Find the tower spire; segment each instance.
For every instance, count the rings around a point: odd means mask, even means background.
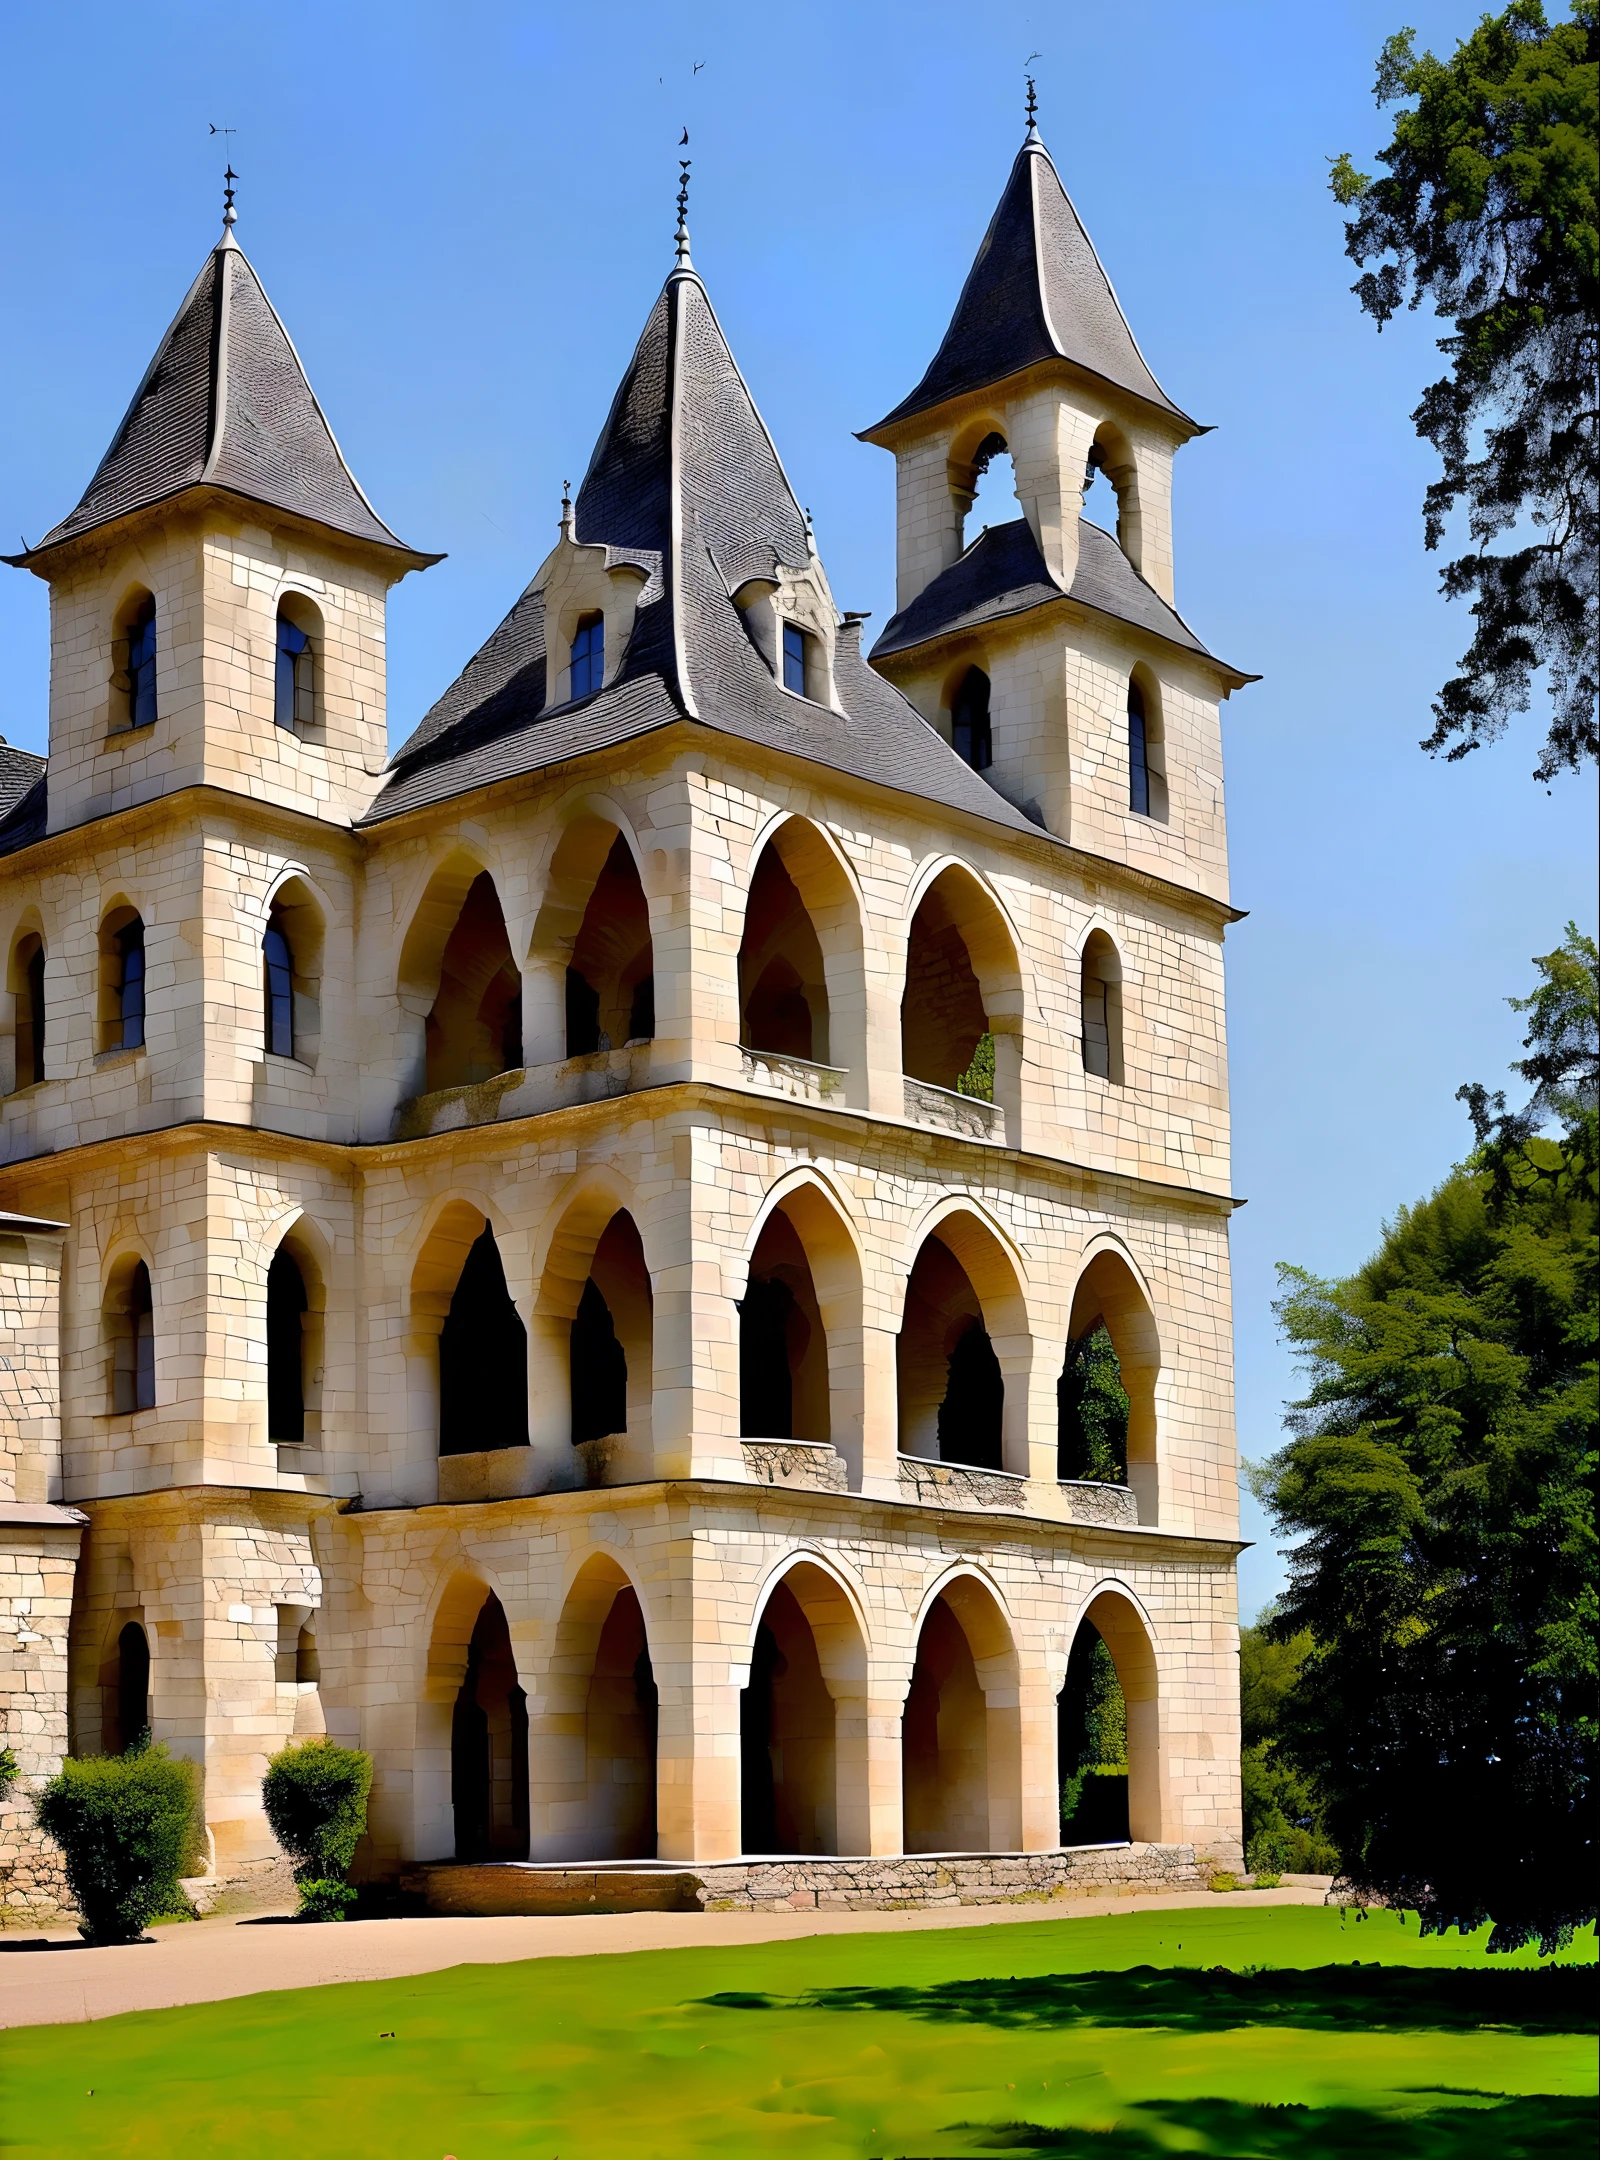
[[[677,197],[677,222],[675,235],[676,261],[680,269],[692,269],[687,212],[689,189],[690,159],[680,159],[680,180]],[[687,143],[687,128],[683,139]]]

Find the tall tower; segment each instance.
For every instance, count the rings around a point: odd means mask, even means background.
[[[992,786],[1059,838],[1226,896],[1217,697],[1251,679],[1209,656],[1175,608],[1171,498],[1174,453],[1203,429],[1167,397],[1145,361],[1102,265],[1032,121],[940,346],[919,385],[862,438],[893,451],[897,467],[897,609],[870,658],[953,741],[963,685],[974,666],[986,677],[986,730],[974,755]],[[972,536],[966,528],[981,473],[1008,455],[1021,516]],[[1102,471],[1116,494],[1115,536],[1083,515],[1085,493]],[[1129,686],[1143,703],[1144,775],[1130,772]]]

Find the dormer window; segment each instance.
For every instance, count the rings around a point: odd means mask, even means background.
[[[604,615],[596,611],[580,616],[573,636],[570,667],[570,697],[575,700],[589,695],[602,688],[605,665]]]
[[[991,681],[982,669],[975,667],[968,670],[957,692],[952,712],[952,744],[959,756],[975,771],[987,770],[992,764],[992,739],[990,709]]]
[[[277,618],[274,712],[275,725],[290,731],[311,726],[314,720],[314,655],[310,635],[285,612],[280,611]]]
[[[785,688],[802,696],[806,695],[807,679],[807,635],[799,626],[787,622],[783,625],[782,642],[783,681]]]

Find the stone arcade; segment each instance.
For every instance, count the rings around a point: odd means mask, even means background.
[[[505,620],[390,759],[383,648],[388,589],[435,559],[397,540],[364,498],[228,217],[77,509],[16,558],[51,590],[49,761],[0,748],[0,1726],[24,1773],[0,1816],[0,1897],[35,1922],[60,1889],[25,1802],[65,1752],[122,1748],[144,1727],[202,1765],[211,1872],[229,1883],[273,1861],[258,1790],[268,1752],[324,1730],[375,1757],[368,1879],[448,1861],[548,1863],[471,1894],[561,1901],[560,1867],[655,1862],[695,1898],[831,1900],[1014,1895],[1240,1861],[1223,953],[1227,898],[1219,701],[1251,678],[1212,657],[1174,610],[1170,466],[1196,428],[1155,383],[1044,147],[1031,127],[941,347],[916,390],[866,434],[898,467],[898,611],[865,655],[680,238],[557,544]],[[1109,1647],[1127,1705],[1129,1846],[1062,1850],[1056,1701],[1085,1619]],[[1063,1435],[1063,1367],[1103,1323],[1129,1399],[1125,1476],[1084,1478]],[[974,491],[1009,458],[1021,515],[970,537]],[[1116,535],[1082,514],[1097,473],[1114,490]],[[621,1901],[665,1895],[643,1864],[612,1878]]]

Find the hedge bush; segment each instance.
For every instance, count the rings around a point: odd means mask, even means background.
[[[374,1765],[369,1755],[318,1736],[289,1746],[270,1758],[263,1784],[263,1805],[275,1837],[290,1857],[299,1892],[302,1916],[337,1921],[356,1896],[344,1878],[364,1831]]]
[[[80,1933],[88,1943],[102,1944],[138,1941],[151,1918],[188,1909],[178,1878],[197,1861],[199,1840],[199,1776],[193,1762],[172,1757],[165,1744],[145,1741],[121,1755],[68,1759],[35,1798],[35,1814],[40,1827],[61,1847],[71,1893],[81,1915]]]

